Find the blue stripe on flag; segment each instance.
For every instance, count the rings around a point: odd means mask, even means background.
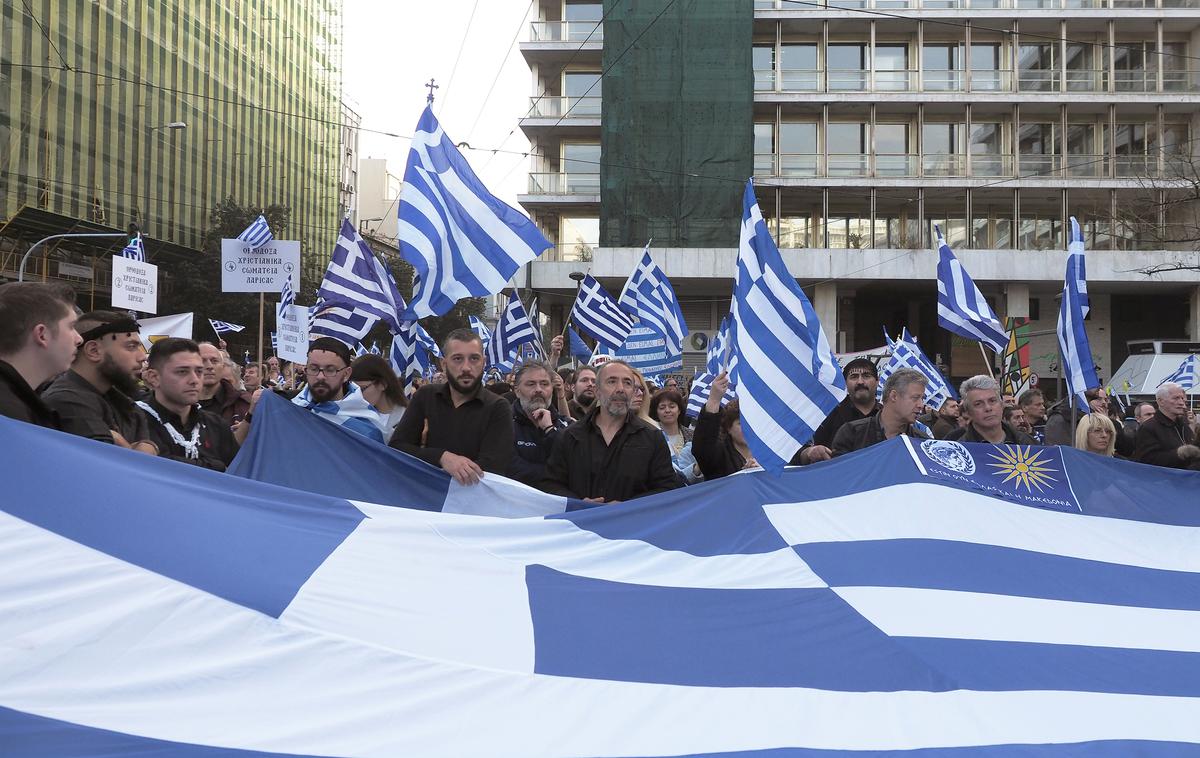
[[[570,317],[577,327],[595,339],[600,344],[612,350],[618,349],[628,336],[634,325],[632,318],[620,309],[617,303],[594,277],[589,274],[582,281]]]
[[[647,326],[636,326],[630,332],[624,343],[614,353],[615,357],[624,360],[648,377],[658,376],[668,372],[682,369],[682,353],[671,355],[664,339],[659,333]]]
[[[1065,379],[1068,395],[1075,398],[1079,408],[1089,407],[1084,391],[1100,386],[1091,351],[1085,325],[1085,319],[1089,310],[1089,301],[1086,284],[1086,269],[1084,244],[1077,219],[1070,217],[1071,228],[1064,286],[1056,330],[1060,355],[1060,373]]]
[[[260,214],[257,219],[240,234],[235,238],[247,244],[253,249],[260,247],[273,239],[273,234],[265,217]]]
[[[956,688],[954,682],[907,653],[829,589],[708,589],[644,586],[569,575],[539,565],[525,570],[536,649],[535,673],[548,675],[703,686],[806,687],[838,691],[946,691]]]
[[[1008,345],[1008,336],[977,286],[950,249],[939,228],[935,226],[936,237],[939,253],[939,262],[937,266],[938,301],[938,322],[943,328],[968,339],[982,342],[990,347],[996,353],[1002,354]]]
[[[364,515],[345,500],[246,481],[231,489],[227,475],[154,457],[143,460],[138,485],[148,491],[171,491],[171,508],[160,500],[130,497],[103,509],[79,508],[94,499],[95,482],[108,480],[108,472],[128,463],[126,450],[0,418],[0,435],[18,434],[48,436],[37,444],[6,446],[7,465],[31,475],[12,479],[6,483],[6,510],[19,518],[114,557],[270,615],[279,616],[312,573],[361,521]],[[59,476],[54,461],[70,459],[72,476]],[[55,449],[58,454],[47,458],[46,450]]]

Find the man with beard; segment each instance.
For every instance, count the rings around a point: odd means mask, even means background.
[[[148,418],[129,396],[138,390],[136,375],[146,354],[140,336],[138,323],[126,314],[94,310],[80,317],[75,327],[82,340],[70,369],[55,380],[42,394],[42,402],[58,413],[63,431],[157,456],[158,448],[151,438]]]
[[[310,343],[305,370],[307,386],[293,398],[292,403],[307,409],[326,420],[381,443],[385,442],[383,434],[385,422],[381,414],[370,405],[357,385],[350,381],[352,357],[350,349],[346,344],[332,337],[320,337]]]
[[[568,422],[550,405],[554,386],[553,375],[550,364],[537,361],[528,361],[516,367],[513,412],[515,450],[507,476],[532,486],[537,486],[544,476],[545,466],[560,432],[568,426]]]
[[[57,415],[36,395],[35,388],[70,368],[81,339],[75,328],[77,318],[74,289],[63,283],[52,284],[29,282],[7,284],[0,288],[0,415],[49,428],[61,428]]]
[[[592,408],[596,397],[596,370],[590,366],[581,366],[576,372],[572,386],[572,399],[568,404],[569,413],[573,419],[577,421],[585,417]]]
[[[597,375],[595,407],[561,433],[551,454],[541,486],[544,491],[593,503],[615,503],[676,488],[680,483],[673,468],[670,450],[660,430],[640,418],[632,411],[631,400],[638,383],[632,367],[622,360],[610,360],[601,367]]]
[[[928,379],[924,374],[913,369],[899,368],[890,375],[884,386],[883,403],[878,414],[843,425],[834,439],[834,457],[866,448],[901,435],[922,439],[928,437],[915,423],[918,415],[924,405],[924,397]]]
[[[232,382],[222,378],[225,370],[226,355],[215,345],[209,342],[200,342],[199,347],[203,365],[203,379],[199,403],[202,409],[213,412],[222,417],[227,425],[233,426],[239,419],[243,419],[249,415],[252,401],[251,394],[239,391]],[[240,429],[239,442],[248,434],[248,429]]]
[[[203,364],[197,344],[190,339],[170,337],[157,341],[150,350],[144,380],[151,389],[151,397],[136,404],[151,418],[151,434],[163,457],[223,472],[239,450],[233,433],[220,416],[200,408],[198,404],[203,378]]]
[[[500,396],[483,388],[484,354],[480,338],[472,329],[456,329],[448,335],[442,349],[446,383],[428,384],[417,390],[388,444],[393,447],[442,468],[462,485],[476,484],[486,472],[503,475],[508,472],[513,453],[513,407]]]
[[[878,383],[878,373],[875,364],[865,358],[855,358],[842,369],[847,387],[847,395],[826,418],[815,432],[811,443],[800,450],[795,462],[806,464],[828,460],[832,457],[833,440],[842,426],[850,422],[875,416],[881,410],[876,398]]]

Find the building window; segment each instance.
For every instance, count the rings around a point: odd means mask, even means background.
[[[785,122],[781,124],[779,146],[779,173],[783,175],[816,176],[818,172],[818,159],[819,153],[817,131],[817,124],[813,122]]]
[[[863,44],[838,44],[829,44],[827,51],[827,65],[828,89],[834,91],[862,91],[867,89],[869,70],[868,58],[870,46]]]
[[[754,174],[760,176],[771,176],[776,174],[775,167],[775,131],[773,122],[754,123]]]
[[[923,168],[926,176],[965,176],[963,137],[965,131],[965,123],[925,123],[922,128]]]
[[[1002,49],[1000,43],[976,43],[971,46],[970,60],[971,70],[971,80],[970,87],[972,91],[1003,91],[1008,89],[1007,80],[1000,64],[1000,58]]]
[[[923,45],[923,55],[922,86],[925,91],[957,91],[963,89],[962,81],[961,48],[957,43],[935,43]]]
[[[752,64],[755,90],[762,91],[775,90],[775,45],[761,45],[757,44],[752,46]]]
[[[601,147],[599,143],[566,142],[561,145],[561,170],[564,191],[569,194],[599,194]]]
[[[799,91],[816,91],[820,89],[820,74],[816,44],[809,43],[797,44],[789,43],[782,45],[780,50],[781,86],[782,90]]]
[[[1056,44],[1045,43],[1021,44],[1019,48],[1018,63],[1018,86],[1021,91],[1058,91],[1058,85]]]
[[[599,217],[564,216],[560,218],[557,252],[557,260],[564,261],[589,261],[593,259],[595,249],[599,244]]]
[[[875,63],[874,88],[878,91],[910,91],[910,75],[908,63],[908,46],[904,44],[880,44],[875,46]]]
[[[1002,126],[1001,122],[974,122],[971,127],[970,144],[971,163],[970,171],[973,176],[1004,176],[1011,175],[1010,155],[1006,155],[1002,148],[1003,142]]]
[[[1058,169],[1058,124],[1053,122],[1044,123],[1021,123],[1019,134],[1019,170],[1021,174],[1051,175]]]
[[[869,166],[869,124],[862,122],[835,122],[829,124],[826,136],[826,150],[828,154],[828,175],[833,176],[866,176]]]
[[[602,88],[602,80],[599,72],[568,71],[563,73],[562,86],[565,101],[562,111],[563,115],[569,111],[572,116],[597,116],[601,114]]]

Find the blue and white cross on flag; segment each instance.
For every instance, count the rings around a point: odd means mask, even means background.
[[[618,304],[592,275],[588,274],[582,281],[577,298],[570,315],[576,326],[595,339],[601,345],[615,351],[625,342],[634,326],[633,319],[622,310]]]
[[[630,275],[618,300],[619,305],[628,313],[637,318],[641,325],[650,328],[664,338],[668,355],[681,355],[683,339],[689,334],[680,305],[672,286],[662,270],[651,258],[648,242],[640,262]]]
[[[722,318],[718,329],[708,346],[706,358],[706,372],[714,377],[723,372],[728,371],[733,363],[731,327],[732,317],[729,313]]]
[[[295,294],[291,286],[291,277],[285,278],[281,290],[281,299],[278,307],[280,311],[287,307],[295,304]]]
[[[241,333],[246,327],[234,323],[211,319],[209,319],[210,325],[215,334],[219,335],[225,333]]]
[[[885,331],[885,339],[891,351],[890,359],[879,369],[877,392],[877,399],[882,400],[883,387],[891,374],[898,369],[907,368],[917,370],[927,378],[924,397],[924,402],[938,409],[948,398],[957,399],[957,395],[953,388],[923,352],[915,339],[905,326],[901,338],[893,341]]]
[[[261,247],[273,239],[273,234],[264,215],[260,214],[257,219],[253,222],[242,232],[238,235],[236,239],[250,246],[252,250]]]
[[[967,339],[982,342],[998,354],[1003,354],[1008,344],[1008,335],[977,286],[959,262],[947,243],[939,227],[935,225],[939,256],[937,268],[938,296],[938,320],[940,326]]]
[[[714,374],[706,372],[694,377],[687,401],[685,415],[691,418],[697,418],[699,414],[711,396],[711,384],[717,378]],[[722,408],[736,398],[736,391],[733,385],[729,384],[719,406]]]
[[[756,461],[768,471],[779,473],[846,394],[844,377],[813,307],[788,270],[768,230],[757,203],[752,180],[746,183],[734,295],[731,328],[737,359],[729,379],[736,385],[743,430]]]
[[[526,311],[515,291],[511,291],[507,305],[501,314],[494,331],[487,351],[487,364],[493,366],[507,366],[511,364],[519,346],[527,343],[534,344],[535,336]]]
[[[521,266],[531,261],[553,245],[529,218],[489,193],[427,106],[421,117],[411,144],[398,210],[398,242],[401,256],[415,267],[418,282],[404,318],[413,319],[447,313],[460,298],[484,296],[500,292]]]
[[[1177,384],[1186,391],[1191,390],[1196,384],[1196,377],[1197,357],[1194,353],[1186,357],[1175,371],[1160,382],[1158,386],[1171,382]]]
[[[133,237],[123,249],[120,254],[123,257],[135,260],[139,262],[147,262],[142,236],[140,232],[136,232]]]
[[[487,355],[492,336],[485,323],[477,317],[473,315],[469,315],[468,317],[471,328],[480,338],[485,356]]]
[[[442,352],[439,345],[432,335],[429,334],[425,328],[418,323],[413,323],[413,330],[417,338],[418,342],[424,349],[435,357],[442,358]]]
[[[1057,333],[1060,355],[1060,373],[1064,376],[1069,396],[1075,398],[1079,408],[1089,407],[1084,391],[1101,386],[1095,367],[1085,327],[1085,319],[1090,309],[1086,283],[1085,249],[1080,227],[1073,215],[1070,219],[1070,237],[1064,285],[1057,325]]]
[[[309,332],[311,340],[321,336],[329,336],[340,340],[350,346],[357,344],[364,338],[378,320],[377,318],[340,303],[323,302],[310,308]]]
[[[406,306],[390,270],[373,253],[349,220],[345,219],[340,230],[336,246],[317,294],[329,304],[341,305],[373,319],[383,321],[394,334],[400,330],[401,313],[405,311]]]

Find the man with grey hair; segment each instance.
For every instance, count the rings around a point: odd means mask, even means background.
[[[1188,403],[1186,393],[1178,383],[1166,382],[1155,391],[1158,409],[1153,416],[1141,424],[1137,431],[1133,459],[1140,462],[1166,467],[1185,469],[1200,469],[1200,449],[1195,445],[1193,432],[1187,422]]]
[[[833,456],[837,456],[865,448],[901,435],[925,439],[930,437],[913,424],[924,406],[924,396],[928,378],[920,372],[913,369],[902,368],[893,372],[885,382],[881,408],[877,414],[845,424],[838,431],[833,440]]]
[[[631,401],[638,384],[634,371],[628,363],[614,359],[605,363],[597,372],[596,400],[585,416],[560,433],[546,467],[545,477],[540,486],[545,491],[594,503],[614,503],[679,487],[669,450],[662,432],[632,412]]]
[[[1012,444],[1029,445],[1036,444],[1032,437],[1014,428],[1003,420],[1003,403],[999,384],[994,378],[984,375],[976,375],[963,382],[960,388],[960,411],[968,420],[967,425],[951,433],[946,439],[964,442],[986,442],[994,444]]]
[[[549,363],[530,359],[516,367],[514,379],[513,422],[515,451],[508,470],[508,476],[531,486],[537,486],[544,476],[546,465],[560,432],[570,424],[551,406],[554,373]]]

